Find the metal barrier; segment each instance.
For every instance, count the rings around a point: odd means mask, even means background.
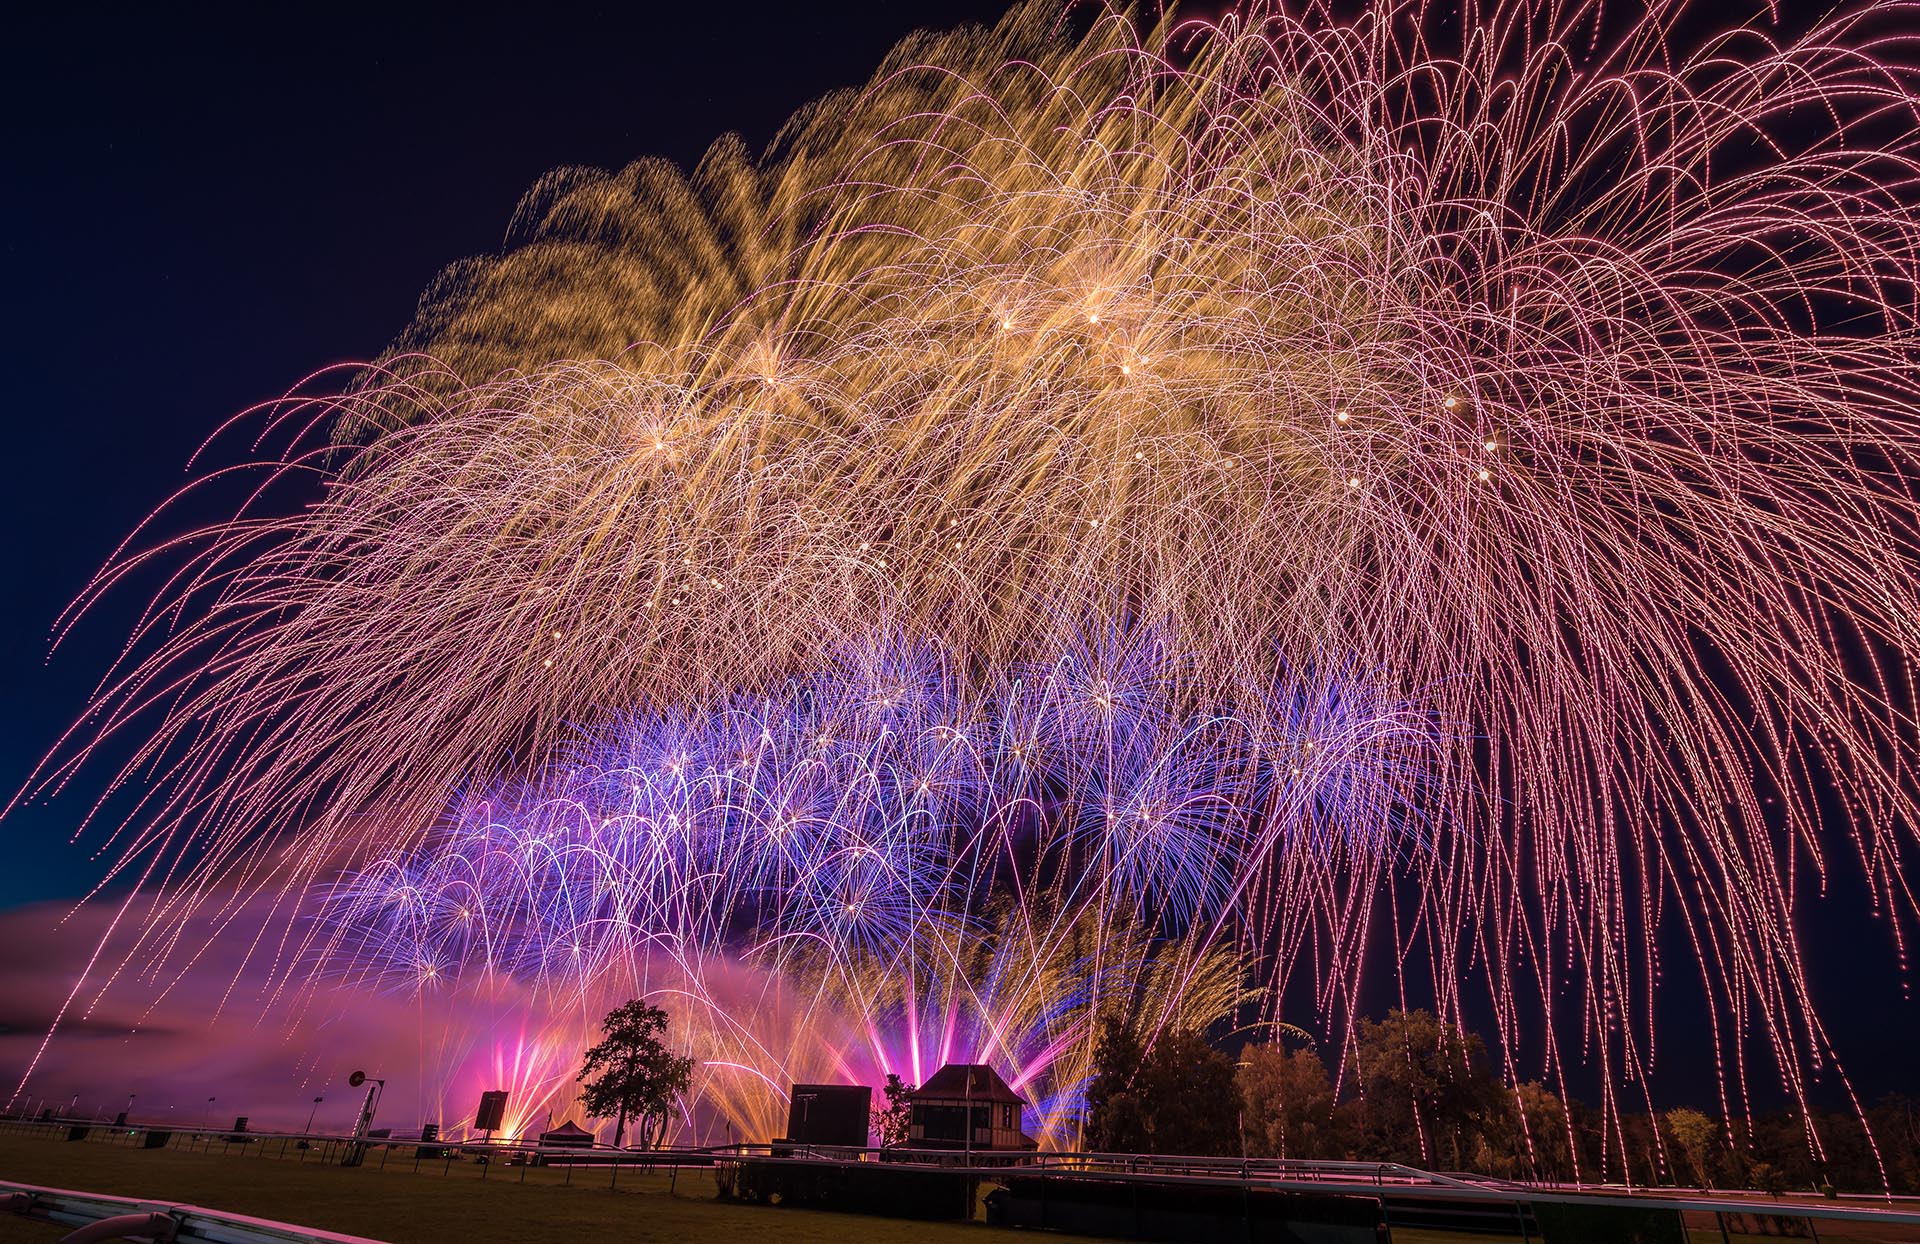
[[[184,1241],[211,1241],[220,1244],[381,1244],[365,1238],[188,1205],[118,1197],[0,1181],[0,1205],[30,1219],[77,1228],[61,1244],[86,1244],[90,1242],[139,1237],[161,1244]]]
[[[1601,1209],[1656,1208],[1709,1217],[1717,1226],[1733,1216],[1879,1224],[1896,1232],[1884,1238],[1920,1241],[1920,1211],[1913,1198],[1887,1198],[1872,1205],[1838,1204],[1699,1190],[1528,1184],[1469,1175],[1438,1173],[1398,1164],[1284,1159],[1244,1159],[1167,1155],[838,1147],[781,1143],[640,1149],[533,1145],[504,1140],[423,1139],[418,1132],[360,1137],[330,1133],[250,1132],[241,1137],[228,1128],[180,1129],[174,1126],[110,1125],[92,1119],[0,1119],[0,1129],[62,1139],[143,1147],[154,1141],[171,1147],[336,1162],[355,1147],[365,1149],[366,1166],[382,1169],[398,1154],[401,1168],[439,1165],[446,1175],[457,1160],[476,1164],[484,1180],[497,1168],[511,1168],[522,1183],[530,1167],[560,1169],[570,1186],[579,1170],[601,1175],[615,1188],[622,1173],[670,1172],[693,1168],[738,1168],[740,1163],[773,1159],[800,1164],[892,1163],[934,1165],[990,1183],[1013,1176],[1200,1187],[1232,1186],[1286,1193],[1344,1193],[1425,1206],[1430,1213],[1445,1206],[1504,1208],[1520,1222],[1535,1205]],[[306,1238],[345,1239],[318,1233]]]
[[[1108,1154],[1035,1154],[1032,1161],[1018,1166],[954,1165],[954,1171],[978,1176],[984,1183],[1014,1177],[1040,1176],[1068,1183],[1108,1181],[1174,1188],[1233,1187],[1287,1193],[1360,1195],[1379,1201],[1390,1222],[1399,1216],[1407,1226],[1436,1226],[1435,1217],[1459,1217],[1473,1208],[1505,1213],[1515,1223],[1510,1235],[1538,1238],[1529,1221],[1533,1211],[1542,1206],[1563,1207],[1572,1212],[1655,1210],[1702,1218],[1707,1228],[1729,1229],[1728,1220],[1738,1217],[1817,1223],[1870,1223],[1887,1230],[1875,1239],[1920,1242],[1920,1209],[1797,1201],[1757,1194],[1720,1194],[1615,1188],[1541,1189],[1511,1181],[1457,1177],[1390,1163],[1305,1162]],[[780,1146],[782,1159],[800,1164],[832,1165],[858,1159],[843,1155],[875,1152]],[[769,1146],[734,1146],[736,1150],[766,1151]],[[1412,1222],[1407,1210],[1417,1210],[1425,1222]],[[936,1151],[949,1160],[961,1154]]]

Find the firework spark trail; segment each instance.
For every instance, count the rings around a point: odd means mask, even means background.
[[[773,700],[733,700],[701,716],[628,717],[562,756],[539,780],[471,800],[442,833],[407,858],[383,860],[334,887],[325,920],[345,930],[332,970],[353,983],[464,996],[512,979],[565,1028],[586,1032],[609,998],[643,985],[668,996],[704,1065],[728,1069],[703,1095],[742,1129],[765,1128],[763,1084],[806,1078],[792,1062],[832,1049],[859,1067],[914,1077],[963,1052],[995,1059],[1037,1095],[1042,1140],[1071,1142],[1096,1005],[1127,1000],[1149,1025],[1202,1022],[1230,1010],[1244,992],[1237,961],[1216,951],[1214,930],[1236,880],[1282,844],[1329,853],[1404,816],[1422,773],[1407,762],[1433,734],[1411,709],[1373,704],[1346,678],[1293,689],[1294,719],[1274,719],[1261,738],[1225,719],[1166,720],[1147,683],[1112,677],[1129,670],[1093,644],[1025,672],[981,703],[925,651],[862,653]],[[750,968],[810,998],[808,1025],[766,1029],[751,1023],[713,966]],[[1306,815],[1273,814],[1230,776],[1243,769],[1261,786],[1302,794]],[[757,1074],[744,1101],[726,1085],[738,1070]],[[1151,643],[1128,644],[1135,673]],[[1086,685],[1117,689],[1087,700]]]
[[[975,684],[1114,624],[1184,657],[1150,674],[1169,721],[1208,711],[1260,733],[1297,670],[1377,670],[1448,730],[1422,786],[1421,846],[1401,859],[1280,848],[1242,873],[1219,933],[1244,947],[1271,1002],[1308,957],[1330,1023],[1353,1015],[1363,965],[1390,928],[1403,975],[1417,946],[1443,1012],[1458,1016],[1468,967],[1487,979],[1505,1047],[1562,1085],[1570,1059],[1622,1085],[1652,1068],[1660,925],[1683,926],[1703,980],[1729,1111],[1744,1108],[1750,1059],[1762,1056],[1803,1102],[1809,1070],[1831,1062],[1793,920],[1849,852],[1904,949],[1914,831],[1915,467],[1916,78],[1911,6],[1861,7],[1795,37],[1742,29],[1678,48],[1676,3],[1630,18],[1582,5],[1474,5],[1461,16],[1400,2],[1341,19],[1319,4],[1190,23],[1021,9],[992,29],[908,39],[865,87],[798,113],[759,162],[726,139],[687,177],[660,163],[551,174],[522,203],[507,253],[457,266],[430,293],[401,347],[349,395],[275,408],[262,489],[318,471],[325,495],[292,516],[259,506],[189,542],[115,559],[75,609],[156,558],[181,569],[34,790],[58,788],[104,737],[137,739],[123,782],[154,773],[128,826],[125,868],[165,858],[134,965],[179,960],[170,933],[201,907],[276,898],[256,945],[290,983],[334,936],[291,919],[333,872],[411,856],[460,789],[561,753],[575,722],[635,709],[690,713],[827,669],[848,644],[896,634],[930,645]],[[1173,893],[1143,855],[1088,883]]]

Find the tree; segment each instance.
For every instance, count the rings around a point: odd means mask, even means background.
[[[1507,1108],[1501,1100],[1507,1095],[1488,1070],[1484,1046],[1478,1036],[1442,1022],[1429,1011],[1389,1011],[1384,1020],[1360,1022],[1355,1063],[1365,1103],[1365,1146],[1371,1159],[1424,1164],[1440,1161],[1460,1170],[1474,1154],[1486,1147],[1486,1134]]]
[[[586,1085],[579,1099],[589,1115],[603,1118],[610,1114],[616,1116],[615,1147],[621,1146],[629,1116],[635,1118],[644,1148],[656,1147],[662,1137],[675,1098],[689,1089],[694,1060],[671,1053],[662,1039],[669,1019],[664,1011],[641,1000],[633,1000],[609,1013],[603,1022],[603,1039],[587,1051],[577,1081]]]
[[[1260,1157],[1337,1159],[1344,1156],[1344,1145],[1336,1135],[1334,1094],[1326,1067],[1310,1049],[1288,1051],[1277,1043],[1248,1047],[1238,1077],[1243,1106],[1243,1131],[1248,1155]]]
[[[1541,1083],[1527,1082],[1497,1091],[1502,1107],[1488,1115],[1481,1131],[1480,1146],[1469,1168],[1505,1178],[1553,1181],[1571,1179],[1574,1173],[1567,1111],[1561,1100]]]
[[[1140,1086],[1148,1153],[1205,1156],[1232,1156],[1238,1153],[1241,1104],[1234,1063],[1193,1030],[1165,1031],[1156,1039],[1143,1066]]]
[[[1137,1036],[1130,1027],[1110,1017],[1102,1021],[1093,1052],[1093,1073],[1087,1091],[1087,1116],[1083,1139],[1084,1148],[1093,1152],[1142,1152],[1147,1146],[1141,1107],[1135,1083],[1141,1072],[1144,1059]]]
[[[1648,1113],[1624,1113],[1618,1116],[1618,1126],[1622,1134],[1620,1158],[1624,1175],[1628,1181],[1648,1185],[1660,1184],[1664,1180],[1661,1165],[1664,1150],[1659,1135],[1659,1118]]]
[[[1903,1093],[1891,1093],[1883,1098],[1869,1113],[1869,1121],[1879,1142],[1893,1190],[1910,1194],[1920,1191],[1920,1103]]]
[[[1717,1129],[1713,1121],[1699,1111],[1688,1108],[1677,1108],[1668,1111],[1664,1117],[1665,1128],[1670,1138],[1686,1157],[1700,1187],[1711,1186],[1708,1171]]]
[[[883,1091],[884,1107],[871,1111],[871,1126],[882,1147],[902,1145],[910,1139],[911,1109],[910,1096],[915,1086],[904,1084],[898,1074],[888,1073]]]
[[[1094,1074],[1088,1088],[1088,1112],[1083,1144],[1089,1151],[1211,1155],[1233,1155],[1238,1149],[1240,1102],[1233,1063],[1209,1045],[1198,1031],[1175,1030],[1159,1033],[1150,1051],[1143,1052],[1138,1035],[1128,1026],[1110,1018],[1103,1022],[1094,1050]]]
[[[1752,1187],[1752,1164],[1765,1163],[1775,1168],[1794,1187],[1809,1187],[1815,1182],[1816,1173],[1810,1152],[1810,1122],[1818,1122],[1792,1109],[1753,1117],[1743,1186]],[[1876,1179],[1861,1187],[1872,1186]]]

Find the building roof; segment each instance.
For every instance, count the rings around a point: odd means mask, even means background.
[[[934,1099],[951,1100],[970,1100],[983,1103],[1011,1103],[1026,1105],[1026,1100],[1011,1089],[992,1067],[982,1064],[946,1064],[909,1095],[910,1100]]]

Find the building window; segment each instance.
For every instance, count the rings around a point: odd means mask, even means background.
[[[1008,1130],[1015,1129],[1018,1125],[1016,1113],[1016,1105],[1006,1103],[1003,1107],[1002,1116],[1002,1128]]]

